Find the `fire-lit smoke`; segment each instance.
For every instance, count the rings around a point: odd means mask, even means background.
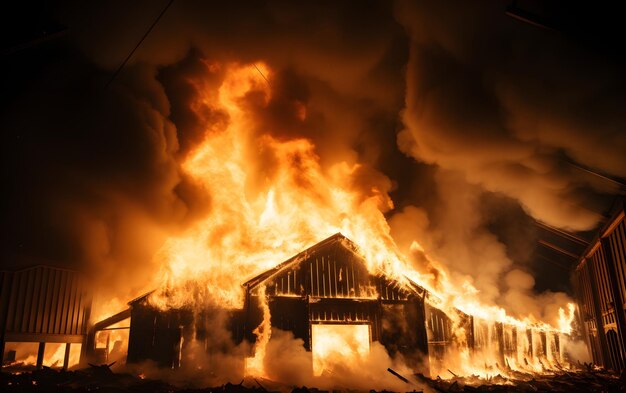
[[[212,211],[186,232],[167,241],[157,255],[162,268],[154,284],[157,290],[151,297],[152,304],[160,308],[181,307],[203,308],[217,305],[234,309],[243,307],[242,282],[336,232],[341,232],[356,242],[372,274],[383,273],[405,284],[408,278],[432,291],[434,304],[452,315],[459,309],[485,322],[484,363],[492,362],[495,355],[491,338],[497,323],[506,323],[524,330],[533,326],[542,330],[570,329],[572,308],[567,321],[563,312],[559,313],[561,326],[554,319],[552,328],[539,319],[544,315],[521,312],[523,320],[512,318],[504,309],[481,302],[480,291],[463,275],[455,276],[435,260],[411,236],[398,238],[411,244],[406,255],[397,247],[383,213],[393,208],[386,178],[380,174],[361,179],[362,165],[339,161],[326,167],[322,166],[313,143],[305,138],[275,138],[270,130],[259,126],[254,111],[271,105],[273,71],[260,62],[249,65],[206,63],[206,72],[223,75],[217,89],[200,95],[192,108],[221,114],[222,122],[208,123],[204,139],[190,152],[182,166],[183,170],[204,188],[211,202]],[[253,375],[269,376],[266,365],[272,331],[268,304],[262,303],[263,321],[254,332],[257,338],[254,356],[247,361],[247,372]],[[324,339],[313,344],[313,370],[319,373],[327,366],[324,362],[327,344],[347,336],[334,331],[325,333]],[[506,261],[503,250],[492,256],[486,246],[493,242],[489,238],[464,257],[468,259],[479,255],[494,267],[494,260]],[[465,373],[485,373],[483,369],[463,367],[462,359],[468,352],[460,349],[453,359],[458,359],[458,371]],[[494,272],[486,271],[486,286],[496,279],[508,265],[504,264]],[[459,339],[463,334],[459,319],[452,317]],[[524,283],[527,278],[522,271],[517,279],[510,272],[511,281]],[[363,348],[358,347],[348,352],[357,360]],[[419,215],[419,211],[408,209],[407,214]],[[307,110],[300,108],[303,121]],[[314,330],[313,338],[323,332]],[[362,186],[369,179],[369,187]],[[402,221],[397,217],[392,223]],[[357,333],[351,340],[358,340]]]
[[[502,305],[517,316],[529,313],[555,322],[560,305],[571,301],[566,294],[548,292],[538,295],[534,292],[535,280],[527,263],[529,255],[513,255],[516,242],[520,249],[533,249],[533,235],[517,220],[508,225],[518,233],[506,241],[487,226],[493,217],[514,210],[496,200],[511,198],[535,219],[566,230],[584,230],[592,228],[601,217],[592,200],[595,193],[616,192],[615,184],[601,180],[580,169],[579,164],[610,175],[625,177],[626,165],[622,151],[626,148],[623,131],[624,119],[617,109],[625,103],[626,98],[614,88],[624,82],[620,70],[600,60],[591,59],[589,51],[574,45],[561,35],[546,32],[495,15],[502,11],[496,7],[397,2],[395,12],[411,39],[407,75],[406,107],[402,115],[405,128],[398,134],[398,148],[418,160],[435,164],[438,168],[435,179],[442,202],[428,213],[416,208],[405,208],[392,219],[393,234],[412,229],[421,235],[420,244],[455,272],[469,276],[484,300]]]
[[[157,256],[163,263],[163,271],[157,284],[163,288],[163,297],[155,296],[155,302],[162,300],[165,306],[178,306],[208,302],[234,307],[241,307],[241,281],[232,279],[234,273],[243,279],[273,266],[320,240],[337,232],[343,233],[362,247],[372,272],[384,271],[402,277],[402,269],[383,213],[394,207],[388,194],[390,182],[385,176],[362,164],[339,161],[323,169],[312,141],[302,138],[277,138],[271,135],[272,129],[261,129],[252,115],[255,108],[270,106],[272,75],[268,68],[261,63],[248,65],[226,65],[225,76],[216,94],[201,95],[199,107],[223,113],[224,123],[208,124],[205,139],[189,154],[182,168],[196,181],[202,184],[209,196],[212,210],[205,219],[180,236],[169,238]]]

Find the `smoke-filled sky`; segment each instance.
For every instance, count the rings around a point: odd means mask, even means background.
[[[361,164],[350,185],[365,196],[374,190],[393,202],[384,208],[395,242],[408,253],[412,241],[418,239],[425,251],[456,274],[470,277],[485,299],[510,308],[527,307],[529,297],[563,302],[569,289],[568,265],[575,261],[541,248],[537,240],[550,235],[536,226],[536,221],[571,232],[594,230],[623,188],[587,170],[622,181],[626,176],[626,72],[620,22],[610,9],[595,10],[562,2],[527,2],[531,11],[547,14],[555,30],[524,23],[504,13],[509,2],[373,1],[335,2],[251,1],[218,3],[176,0],[122,70],[110,83],[117,69],[158,16],[168,1],[26,2],[16,12],[5,13],[1,105],[3,200],[2,266],[12,267],[41,262],[85,270],[119,296],[128,299],[140,294],[156,267],[153,257],[168,237],[179,235],[212,213],[211,195],[184,172],[180,164],[209,131],[218,130],[229,120],[213,108],[198,106],[198,96],[217,89],[224,77],[219,65],[260,63],[272,69],[271,102],[261,105],[252,97],[247,105],[255,120],[255,135],[268,134],[281,140],[303,137],[313,141],[323,169],[342,161]],[[259,175],[272,168],[260,153],[249,164]],[[260,187],[253,178],[248,188]]]

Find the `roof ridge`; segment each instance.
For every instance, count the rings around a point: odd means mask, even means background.
[[[282,262],[274,267],[267,270],[259,274],[244,282],[241,286],[250,288],[255,286],[290,266],[294,263],[299,261],[301,257],[305,256],[313,250],[324,246],[338,240],[346,240],[350,242],[350,244],[356,246],[354,242],[353,242],[340,232],[337,232],[302,251]]]

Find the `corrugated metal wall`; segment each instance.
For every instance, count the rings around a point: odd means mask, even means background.
[[[91,303],[91,298],[83,281],[77,272],[42,265],[14,272],[3,272],[0,278],[2,297],[3,324],[6,341],[40,341],[75,342],[80,338],[74,337],[61,337],[82,335],[86,333],[88,315]]]
[[[574,272],[574,282],[577,294],[580,316],[589,348],[595,363],[615,370],[622,370],[626,365],[624,360],[626,356],[626,226],[623,206],[601,233],[580,261]]]
[[[607,251],[607,256],[612,260],[616,275],[617,292],[620,294],[615,298],[618,300],[616,304],[621,304],[621,307],[615,307],[623,313],[626,313],[626,222],[623,217],[615,227],[606,237],[604,241],[605,247]]]
[[[592,357],[596,364],[604,364],[602,356],[602,352],[600,338],[600,333],[598,329],[595,296],[597,296],[594,289],[595,283],[591,278],[588,265],[586,259],[578,265],[575,272],[575,276],[577,291],[580,317],[583,323],[583,329],[585,330],[587,341]]]

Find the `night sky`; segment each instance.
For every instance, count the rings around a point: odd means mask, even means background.
[[[181,170],[181,162],[202,139],[207,125],[226,121],[209,108],[191,108],[201,90],[217,89],[221,74],[206,72],[211,64],[264,62],[273,70],[271,102],[264,108],[251,106],[259,130],[282,140],[304,136],[314,142],[323,168],[347,157],[364,165],[354,187],[365,191],[374,187],[389,195],[395,207],[385,213],[397,243],[412,236],[453,271],[467,275],[495,302],[512,308],[520,296],[561,291],[571,294],[568,271],[576,259],[542,246],[544,240],[579,255],[586,246],[559,236],[536,222],[590,239],[624,189],[626,174],[626,81],[623,15],[607,4],[529,1],[516,4],[544,26],[533,25],[505,14],[510,2],[247,1],[225,3],[175,0],[118,75],[114,74],[168,2],[164,1],[20,2],[19,8],[3,13],[1,130],[2,134],[2,263],[7,269],[42,263],[84,270],[128,300],[135,296],[155,267],[151,258],[168,236],[177,236],[211,213],[211,198]],[[306,119],[297,116],[302,105],[308,110]]]

